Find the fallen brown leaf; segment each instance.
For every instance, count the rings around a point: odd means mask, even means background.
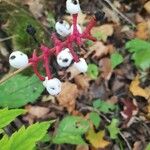
[[[48,114],[49,110],[49,109],[45,107],[37,106],[28,105],[24,108],[27,110],[28,114],[34,116],[32,117],[41,118]]]
[[[78,95],[79,92],[77,88],[77,85],[69,82],[64,82],[62,85],[62,89],[61,93],[57,96],[57,99],[59,103],[59,105],[65,107],[68,111],[70,113],[74,111],[75,109],[75,105],[76,99]]]
[[[106,41],[108,37],[113,35],[114,31],[113,24],[105,24],[97,27],[95,27],[91,30],[91,34],[94,35],[98,33],[103,33],[101,34],[105,35],[106,38],[104,42]]]
[[[129,89],[134,96],[139,96],[143,97],[148,100],[150,97],[150,87],[148,87],[144,89],[139,86],[140,82],[139,75],[137,75],[133,81],[131,83]]]
[[[137,32],[135,34],[136,37],[140,39],[147,40],[148,39],[150,34],[148,24],[147,22],[142,22],[138,24],[137,27]]]
[[[78,75],[74,78],[76,85],[77,83],[78,88],[82,90],[86,90],[89,86],[89,84],[90,78],[86,75]]]
[[[85,56],[86,59],[89,55],[93,54],[92,58],[101,58],[103,56],[107,55],[109,52],[109,48],[102,43],[103,42],[98,41],[94,43],[94,46],[93,44],[90,48],[89,46],[89,51]]]
[[[94,148],[103,148],[107,147],[110,143],[108,141],[104,140],[105,132],[104,130],[100,131],[97,133],[96,134],[93,128],[92,128],[90,129],[89,129],[88,133],[87,131],[86,139],[91,143]]]
[[[150,14],[150,1],[149,1],[145,3],[144,7],[146,11]]]
[[[101,77],[106,80],[109,80],[112,74],[112,70],[113,72],[111,62],[109,58],[104,58],[100,60],[99,65],[101,69],[100,68],[101,72]]]

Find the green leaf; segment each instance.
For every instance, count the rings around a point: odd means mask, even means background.
[[[97,79],[97,78],[99,74],[99,69],[97,65],[94,64],[90,64],[89,63],[88,68],[87,74],[93,79]]]
[[[31,150],[36,146],[36,142],[40,141],[46,134],[47,132],[47,130],[51,124],[51,122],[43,122],[41,123],[37,123],[32,125],[27,128],[26,129],[23,125],[23,127],[19,129],[19,131],[14,133],[10,138],[8,143],[7,143],[9,146],[9,150]]]
[[[6,126],[11,122],[18,116],[26,112],[24,111],[26,110],[20,109],[13,109],[9,110],[6,108],[4,109],[0,109],[0,129],[4,128]]]
[[[140,69],[145,70],[150,68],[150,42],[142,41],[144,40],[135,39],[133,40],[132,40],[128,42],[127,41],[126,47],[128,50],[128,51],[133,53],[132,58],[135,62],[136,67]]]
[[[96,38],[98,39],[96,40],[101,40],[105,42],[107,41],[107,37],[106,34],[105,34],[101,32],[98,32],[92,35]]]
[[[111,56],[111,62],[113,70],[115,67],[116,69],[116,65],[117,66],[123,62],[123,58],[122,55],[120,55],[117,51],[115,54],[114,52]]]
[[[0,141],[0,149],[3,150],[9,150],[9,146],[8,143],[9,139],[7,135],[4,135]]]
[[[135,66],[136,64],[137,68],[139,68],[143,70],[145,70],[149,68],[150,68],[150,49],[146,49],[148,50],[139,51],[132,55],[132,58],[135,62]]]
[[[71,144],[85,144],[85,143],[81,136],[88,130],[89,126],[89,125],[88,121],[84,120],[82,117],[74,116],[68,116],[66,117],[61,121],[57,130],[57,132],[54,138],[53,139],[53,143],[60,144],[66,143]]]
[[[119,120],[114,118],[113,120],[112,118],[111,124],[107,126],[107,128],[110,134],[110,138],[113,139],[117,139],[118,138],[118,134],[120,131],[120,129],[118,127]]]
[[[150,143],[149,143],[146,148],[145,150],[150,150]]]
[[[0,14],[5,17],[5,18],[8,23],[6,28],[5,29],[5,30],[8,34],[13,36],[12,41],[15,47],[15,49],[20,49],[26,53],[26,52],[31,53],[32,51],[37,45],[31,37],[26,33],[26,29],[27,25],[32,24],[30,25],[34,26],[37,31],[36,36],[39,41],[44,43],[47,41],[48,37],[46,36],[45,35],[44,29],[40,22],[37,18],[36,20],[28,10],[27,8],[14,1],[13,3],[3,2],[5,1],[3,1],[0,6]],[[17,12],[16,10],[17,8]]]
[[[116,109],[116,106],[107,102],[103,101],[99,99],[97,101],[96,99],[93,103],[93,107],[104,113],[110,113],[108,112],[112,111]]]
[[[125,48],[129,50],[128,51],[132,53],[133,52],[137,52],[143,50],[144,51],[149,49],[150,51],[150,42],[148,42],[138,39],[134,39],[132,40],[128,42],[127,42],[125,47],[127,47]]]
[[[36,101],[37,99],[41,94],[44,89],[43,85],[42,84],[39,80],[35,75],[29,77],[27,76],[23,76],[19,74],[15,76],[8,80],[4,83],[0,85],[0,106],[2,107],[17,108],[22,106],[30,102],[32,103]]]
[[[97,113],[95,112],[91,112],[89,116],[90,119],[95,126],[97,128],[98,128],[101,121],[101,119]]]
[[[90,40],[89,40],[85,41],[85,43],[86,47],[90,47],[91,46],[95,43],[94,42]]]

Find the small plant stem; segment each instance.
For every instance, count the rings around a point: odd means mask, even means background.
[[[0,84],[1,84],[9,79],[14,76],[21,72],[27,68],[33,65],[30,63],[25,67],[20,69],[19,69],[16,71],[10,74],[9,74],[0,80]]]

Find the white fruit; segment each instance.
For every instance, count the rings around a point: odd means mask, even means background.
[[[55,25],[56,32],[60,35],[64,37],[68,36],[70,33],[70,26],[67,22],[63,20],[64,21],[57,22]]]
[[[85,60],[86,59],[80,58],[80,61],[78,62],[74,62],[74,66],[81,72],[83,73],[87,72],[88,68],[88,66]]]
[[[77,29],[80,34],[82,34],[82,30],[80,25],[78,23],[77,25]],[[71,29],[71,33],[73,33],[73,26],[72,24],[70,31]]]
[[[66,4],[66,8],[68,12],[68,13],[73,14],[78,14],[81,10],[79,2],[79,0],[67,0]]]
[[[9,62],[12,67],[19,69],[27,66],[29,61],[28,58],[28,56],[22,52],[20,51],[14,51],[14,53],[13,51],[9,57]]]
[[[43,80],[43,84],[46,89],[50,95],[54,96],[59,94],[61,91],[61,83],[59,79],[55,78],[48,80],[47,76],[44,82]]]
[[[71,63],[73,59],[73,56],[71,54],[69,49],[67,48],[63,50],[57,55],[57,64],[58,62],[59,66],[64,67],[68,67]]]

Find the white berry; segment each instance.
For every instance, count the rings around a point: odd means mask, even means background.
[[[71,54],[69,49],[67,48],[63,50],[57,55],[57,64],[58,62],[59,66],[64,67],[68,67],[71,63],[73,59],[73,56]]]
[[[46,89],[50,95],[54,96],[58,95],[61,91],[61,83],[59,79],[55,78],[48,80],[47,76],[44,82],[43,80],[43,84]]]
[[[81,72],[83,73],[87,72],[88,68],[88,66],[85,60],[86,59],[80,58],[80,61],[78,62],[74,62],[74,66]]]
[[[57,22],[55,25],[56,32],[60,35],[64,37],[68,36],[70,33],[70,26],[67,22],[63,20],[64,21]]]
[[[66,8],[68,12],[68,13],[73,14],[78,14],[81,10],[79,2],[79,0],[67,0],[66,4]]]
[[[14,53],[13,51],[9,57],[9,62],[12,67],[19,69],[27,66],[29,61],[28,58],[28,56],[22,52],[20,51],[14,51]]]
[[[80,34],[82,34],[82,30],[80,25],[78,23],[77,25],[77,29]],[[71,29],[71,33],[73,33],[73,26],[72,24],[70,31]]]

